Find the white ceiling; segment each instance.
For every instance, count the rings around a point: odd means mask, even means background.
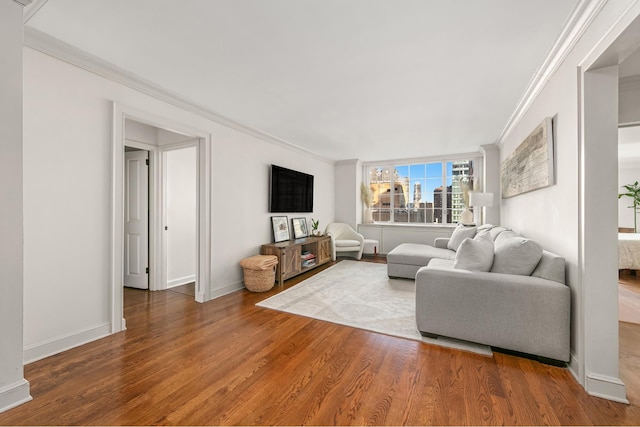
[[[28,25],[127,70],[217,114],[262,131],[330,159],[396,159],[477,151],[480,145],[495,142],[579,0],[53,0],[35,0],[39,11],[28,21]]]

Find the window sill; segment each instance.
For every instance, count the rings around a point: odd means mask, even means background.
[[[358,227],[366,227],[399,228],[420,228],[447,229],[451,229],[455,228],[459,224],[444,224],[436,223],[432,224],[410,223],[396,223],[376,222],[371,223],[362,223],[358,224]]]

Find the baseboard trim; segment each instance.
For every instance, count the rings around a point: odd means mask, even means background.
[[[167,283],[167,289],[174,287],[179,286],[196,281],[196,276],[195,274],[193,275],[187,276],[170,280]]]
[[[111,323],[106,323],[89,329],[65,336],[55,338],[30,345],[25,347],[23,354],[25,365],[47,357],[107,336],[111,334]]]
[[[4,412],[29,401],[33,399],[30,394],[30,383],[24,379],[22,380],[4,387],[0,391],[0,413]]]
[[[213,289],[211,292],[210,299],[214,299],[234,292],[241,290],[245,288],[243,280],[235,283],[231,284],[219,289]]]
[[[573,352],[571,352],[570,356],[570,360],[568,365],[568,369],[578,383],[584,387],[584,384],[580,377],[580,363]]]
[[[623,382],[618,378],[603,375],[593,374],[588,374],[586,379],[587,383],[585,388],[588,394],[593,396],[602,398],[625,404],[630,404],[626,397],[626,388]]]

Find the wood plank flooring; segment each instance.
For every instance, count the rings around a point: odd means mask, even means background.
[[[176,292],[191,296],[195,298],[195,282],[191,282],[186,284],[173,287],[168,289],[168,290],[172,292]]]
[[[640,324],[640,274],[634,271],[632,275],[627,271],[620,272],[619,279],[619,319],[624,322]]]
[[[640,424],[640,408],[635,404],[624,405],[588,396],[567,370],[499,352],[490,357],[411,341],[257,307],[255,303],[282,290],[278,288],[261,294],[240,291],[200,305],[190,296],[171,291],[151,292],[127,289],[125,293],[125,314],[128,330],[25,366],[25,375],[31,384],[34,400],[0,415],[0,424],[5,425],[487,425],[635,425]],[[285,289],[323,268],[322,267],[285,283]]]
[[[628,272],[621,272],[619,279],[619,312],[620,320],[619,324],[620,368],[620,377],[626,385],[627,389],[627,397],[630,402],[636,406],[640,406],[640,277],[636,271],[631,274]]]

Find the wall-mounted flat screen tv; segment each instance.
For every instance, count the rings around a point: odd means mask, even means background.
[[[271,165],[270,176],[270,200],[269,211],[273,213],[282,213],[313,212],[314,176],[275,165]]]

